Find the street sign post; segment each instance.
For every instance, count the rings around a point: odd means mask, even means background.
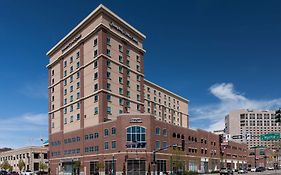
[[[280,133],[267,133],[269,134],[264,134],[260,135],[261,142],[262,141],[266,141],[275,140],[279,140],[280,138]]]
[[[235,139],[242,139],[243,137],[243,135],[234,135],[230,138]]]

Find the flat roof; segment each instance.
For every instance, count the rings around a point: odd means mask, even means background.
[[[146,36],[129,24],[113,12],[109,9],[103,5],[101,4],[94,10],[85,18],[74,28],[63,38],[53,47],[48,51],[46,55],[48,56],[50,54],[71,35],[74,33],[93,16],[100,10],[104,10],[105,11],[116,18],[118,20],[128,27],[141,36],[141,37],[146,38]]]
[[[181,99],[182,99],[182,100],[187,102],[188,104],[189,100],[187,100],[187,99],[172,92],[154,83],[146,79],[143,80],[150,84],[152,84],[152,85],[161,89]]]

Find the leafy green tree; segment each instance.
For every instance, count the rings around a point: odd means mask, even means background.
[[[44,170],[48,169],[48,165],[42,161],[40,161],[39,166],[40,171],[46,171]]]
[[[9,169],[11,165],[9,164],[7,160],[3,160],[5,161],[1,164],[1,168],[5,170],[8,170]]]
[[[10,165],[8,169],[10,172],[13,171],[13,166]]]
[[[18,162],[18,167],[20,171],[20,174],[25,167],[25,164],[23,160],[21,158]]]

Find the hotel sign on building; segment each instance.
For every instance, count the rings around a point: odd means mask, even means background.
[[[78,35],[72,40],[63,47],[62,48],[61,50],[62,52],[63,53],[74,44],[80,39],[82,35],[80,34]]]
[[[137,38],[134,37],[129,33],[119,26],[113,22],[111,22],[110,25],[113,29],[114,28],[125,36],[133,41],[137,44],[138,44],[138,42]]]

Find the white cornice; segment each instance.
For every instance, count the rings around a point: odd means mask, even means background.
[[[69,37],[74,33],[84,24],[93,16],[96,15],[99,10],[103,10],[114,17],[115,18],[128,27],[139,35],[143,38],[146,38],[146,36],[129,24],[113,12],[103,5],[101,4],[94,10],[85,18],[74,28],[63,38],[53,47],[48,51],[46,55],[48,56],[49,55],[61,44]]]

